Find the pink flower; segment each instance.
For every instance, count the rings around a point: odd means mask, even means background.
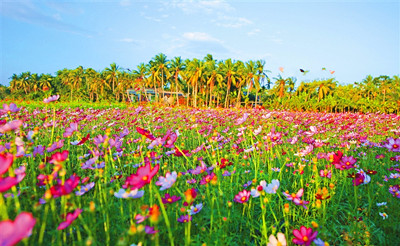
[[[288,190],[287,192],[283,192],[283,195],[285,195],[287,199],[287,200],[291,201],[295,199],[295,198],[299,199],[303,196],[304,190],[302,187],[295,195],[295,193],[289,194]]]
[[[244,190],[240,192],[236,195],[235,194],[234,201],[235,201],[239,203],[246,203],[248,201],[251,194],[251,192],[246,190]]]
[[[305,205],[309,204],[309,201],[304,201],[298,198],[294,198],[293,201],[296,205],[300,205],[303,206],[304,209],[307,209],[307,206]]]
[[[66,128],[64,134],[63,132],[63,136],[64,138],[69,137],[74,133],[72,132],[78,131],[78,124],[76,123],[71,123],[69,127]]]
[[[394,139],[393,138],[389,138],[387,143],[383,146],[386,147],[389,151],[396,152],[400,152],[400,138]]]
[[[68,157],[69,151],[67,150],[62,151],[64,152],[57,152],[51,155],[49,163],[52,163],[56,165],[62,164]]]
[[[324,169],[326,170],[320,170],[319,175],[320,173],[320,177],[322,177],[331,178],[331,174],[332,176],[331,170]]]
[[[4,104],[3,103],[3,108],[4,109],[0,110],[1,111],[4,113],[12,112],[16,112],[20,111],[20,108],[17,107],[15,103],[11,103],[10,105]]]
[[[21,212],[15,219],[14,221],[9,220],[1,221],[0,224],[0,229],[1,233],[0,240],[0,246],[10,246],[16,244],[23,239],[30,236],[33,228],[36,223],[36,219],[29,213],[25,212]]]
[[[11,165],[12,165],[14,156],[12,154],[6,153],[8,154],[0,154],[0,192],[4,192],[8,190],[17,184],[22,181],[22,180],[25,176],[25,170],[18,171],[15,173],[17,177],[7,177],[3,178],[2,175],[7,172]],[[20,169],[15,169],[18,170]]]
[[[295,229],[294,231],[293,229],[293,234],[295,237],[292,241],[294,244],[303,245],[309,246],[316,238],[318,234],[318,230],[313,232],[312,228],[306,228],[305,226],[301,226],[300,230]]]
[[[9,153],[5,153],[7,154],[0,154],[0,176],[7,172],[11,165],[12,165],[13,161],[13,155]]]
[[[14,120],[9,122],[8,122],[5,124],[1,126],[0,127],[0,133],[3,133],[19,129],[23,122],[21,121],[23,120]]]
[[[150,131],[143,129],[139,127],[136,127],[137,132],[142,135],[151,140],[155,140],[156,139],[150,132]]]
[[[127,177],[125,183],[122,187],[125,189],[132,187],[134,189],[139,189],[146,185],[150,183],[152,178],[156,175],[159,169],[159,165],[158,164],[153,167],[155,168],[151,168],[151,166],[149,162],[148,162],[143,166],[139,167],[136,173],[137,174],[131,174],[133,175]]]
[[[55,101],[57,101],[58,100],[60,96],[58,95],[54,95],[48,98],[46,98],[42,101],[44,101],[44,103],[49,103]]]
[[[68,213],[66,217],[66,221],[61,222],[57,228],[57,230],[62,230],[66,228],[81,214],[82,210],[82,209],[77,208],[73,213]]]

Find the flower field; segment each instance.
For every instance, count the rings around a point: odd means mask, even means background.
[[[376,114],[345,113],[315,113],[245,109],[200,109],[181,107],[142,106],[96,108],[92,105],[71,107],[58,102],[58,97],[54,96],[37,105],[22,103],[4,104],[0,111],[0,245],[88,245],[346,245],[400,245],[400,239],[400,115]]]

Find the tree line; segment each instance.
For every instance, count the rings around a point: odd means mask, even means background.
[[[57,71],[55,75],[26,72],[11,75],[8,87],[0,86],[0,97],[11,99],[40,100],[49,95],[60,94],[63,101],[85,101],[89,102],[112,101],[127,101],[127,89],[152,88],[159,91],[184,92],[187,96],[186,105],[196,107],[236,107],[261,105],[269,109],[279,109],[303,111],[348,112],[373,112],[400,113],[400,81],[399,76],[385,76],[373,77],[369,75],[363,81],[341,86],[334,78],[321,79],[312,81],[301,81],[298,85],[296,77],[269,76],[263,60],[252,60],[245,62],[238,60],[227,59],[218,61],[209,54],[202,59],[188,59],[184,60],[180,57],[175,57],[169,61],[165,54],[159,53],[147,63],[140,63],[135,69],[123,68],[113,63],[102,71],[98,71],[80,66],[74,69],[65,69]]]

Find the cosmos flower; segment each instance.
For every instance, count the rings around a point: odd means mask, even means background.
[[[126,189],[130,187],[134,189],[139,189],[146,185],[150,183],[152,178],[156,175],[159,169],[159,165],[158,164],[153,167],[155,168],[151,168],[151,165],[148,161],[144,166],[139,167],[136,173],[137,174],[131,174],[133,175],[127,177],[125,183],[122,187]]]
[[[192,215],[199,213],[202,209],[203,208],[203,204],[201,203],[198,204],[190,207],[190,210],[188,210],[189,214]]]
[[[269,185],[264,188],[264,191],[267,193],[272,194],[276,193],[278,188],[279,188],[280,184],[279,180],[275,179],[274,180],[273,179]]]
[[[77,186],[79,184],[80,178],[78,175],[77,177],[74,173],[69,179],[65,180],[64,184],[61,183],[61,180],[59,180],[58,184],[55,185],[50,188],[51,195],[55,198],[70,194]]]
[[[1,233],[0,240],[0,245],[5,246],[10,246],[15,245],[21,240],[30,236],[32,232],[32,230],[36,223],[36,219],[32,215],[31,213],[21,212],[15,219],[14,221],[9,220],[5,220],[0,222],[0,229]]]
[[[318,231],[313,231],[312,228],[307,228],[303,226],[301,226],[300,230],[297,229],[293,230],[293,235],[296,237],[291,241],[295,244],[304,245],[309,246],[316,238],[318,234]]]
[[[235,194],[234,200],[235,202],[242,203],[246,203],[248,201],[251,194],[252,193],[246,190],[242,190],[244,191],[240,191],[236,196]]]
[[[81,196],[86,193],[94,187],[95,183],[96,182],[90,182],[92,183],[88,183],[88,184],[81,187],[80,190],[75,192],[75,193],[77,196]]]
[[[0,126],[0,133],[6,133],[4,132],[14,131],[19,129],[23,122],[22,120],[12,120],[14,121],[10,121]]]
[[[159,176],[159,180],[155,183],[157,186],[161,186],[160,190],[162,191],[168,189],[172,187],[172,186],[176,181],[177,176],[177,172],[175,171],[174,171],[171,173],[167,172],[165,177],[161,176]]]
[[[118,198],[121,198],[126,199],[131,198],[133,199],[142,197],[144,194],[144,192],[145,191],[136,189],[129,191],[124,190],[126,189],[120,188],[118,192],[114,193],[114,196]]]
[[[0,115],[2,114],[6,114],[10,112],[19,112],[20,110],[21,109],[17,107],[15,103],[10,103],[10,105],[6,104],[3,104],[3,109],[0,109]]]
[[[176,220],[181,223],[186,223],[190,221],[192,221],[192,217],[189,215],[183,215],[181,216]]]
[[[386,145],[385,143],[384,146],[385,147],[390,151],[393,152],[400,152],[400,138],[395,139],[391,138],[389,138],[388,137]]]
[[[286,238],[284,234],[282,232],[278,232],[276,238],[272,233],[269,237],[269,241],[267,245],[268,246],[286,246],[287,244]]]
[[[77,208],[73,213],[68,213],[66,216],[66,220],[60,223],[58,227],[57,226],[57,230],[62,230],[66,228],[81,214],[82,210],[82,209]]]
[[[62,151],[64,152],[59,152],[53,153],[50,159],[49,163],[56,164],[54,165],[59,165],[65,162],[68,157],[69,151],[67,150]]]
[[[49,103],[55,101],[56,101],[61,97],[58,95],[54,95],[52,96],[51,96],[47,98],[46,98],[42,101],[45,103]]]
[[[383,206],[387,205],[387,202],[384,202],[380,203],[376,203],[377,206]]]
[[[384,220],[388,218],[388,214],[384,212],[383,213],[379,212],[379,215],[382,216],[383,221]]]
[[[64,134],[63,132],[63,136],[64,138],[72,136],[73,132],[78,131],[78,124],[74,122],[69,124],[71,125],[70,126],[66,128]]]
[[[332,174],[331,170],[323,169],[325,170],[320,170],[319,174],[320,176],[321,177],[325,177],[330,179],[332,175]]]
[[[171,204],[181,199],[181,197],[173,195],[172,197],[169,193],[167,193],[164,195],[165,196],[161,198],[163,203],[165,204],[169,203],[167,204]]]

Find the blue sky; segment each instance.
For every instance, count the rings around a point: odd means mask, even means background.
[[[202,58],[209,53],[219,60],[230,58],[243,61],[262,59],[266,61],[266,69],[271,71],[270,76],[275,77],[280,73],[279,66],[284,68],[283,77],[295,76],[299,81],[334,77],[342,84],[352,83],[363,79],[369,74],[374,76],[385,75],[400,75],[400,28],[399,1],[225,1],[221,0],[199,1],[118,1],[72,0],[64,1],[0,0],[0,83],[6,85],[13,73],[19,74],[26,71],[34,73],[49,73],[54,75],[56,71],[64,68],[73,69],[80,65],[100,71],[115,61],[120,67],[134,69],[141,62],[146,63],[158,53],[164,53],[170,59],[176,56],[184,58]],[[327,71],[321,71],[322,66],[336,72],[332,75]],[[299,72],[300,68],[310,71],[306,76]]]

